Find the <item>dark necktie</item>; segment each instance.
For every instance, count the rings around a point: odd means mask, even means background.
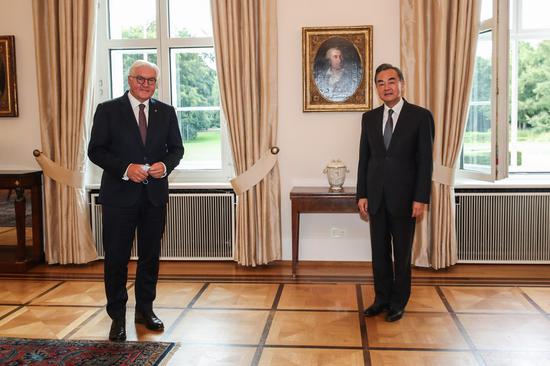
[[[138,120],[139,124],[139,129],[142,141],[145,146],[146,141],[147,131],[147,124],[146,117],[144,111],[145,105],[140,103],[139,108],[139,116]]]
[[[390,108],[388,112],[389,114],[384,130],[383,134],[384,144],[387,150],[390,144],[391,138],[392,138],[393,128],[393,122],[392,115],[394,111]]]

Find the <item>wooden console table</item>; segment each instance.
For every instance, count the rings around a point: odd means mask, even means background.
[[[294,279],[296,276],[296,270],[299,259],[299,245],[300,213],[353,213],[358,212],[355,195],[357,191],[352,187],[345,187],[342,191],[336,192],[332,192],[326,187],[295,187],[291,190],[290,195],[292,210],[292,275]]]
[[[6,245],[0,246],[0,272],[24,272],[36,264],[43,262],[44,257],[43,246],[42,198],[42,172],[29,170],[0,170],[0,189],[13,189],[16,195],[15,204],[16,228],[17,242],[12,245]],[[24,194],[25,189],[31,190],[32,232],[32,247],[27,248],[25,236],[25,222],[26,200]]]

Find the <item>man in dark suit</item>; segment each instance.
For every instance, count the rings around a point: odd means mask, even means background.
[[[409,103],[402,98],[404,79],[400,69],[389,64],[382,64],[375,71],[375,82],[378,95],[385,104],[373,110],[363,114],[358,170],[357,193],[358,207],[362,218],[370,222],[370,229],[375,296],[374,303],[364,311],[366,317],[375,316],[387,310],[386,321],[397,321],[402,317],[411,292],[411,254],[415,223],[423,214],[429,201],[431,188],[434,123],[431,111]],[[392,265],[392,247],[394,261]]]
[[[138,237],[138,258],[135,286],[136,307],[135,322],[143,324],[149,329],[160,331],[164,329],[163,322],[153,313],[153,302],[155,298],[159,266],[160,242],[164,231],[168,196],[168,175],[179,163],[184,151],[176,115],[173,107],[151,98],[156,88],[159,70],[156,65],[140,60],[131,65],[128,76],[129,89],[123,96],[98,105],[95,115],[88,150],[89,159],[103,169],[99,199],[103,211],[103,245],[105,253],[104,277],[107,300],[107,311],[112,320],[109,339],[115,341],[124,341],[126,337],[125,318],[127,295],[126,285],[129,259],[136,229]]]

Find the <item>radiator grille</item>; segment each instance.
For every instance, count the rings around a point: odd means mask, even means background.
[[[550,192],[500,192],[466,193],[456,193],[456,220],[459,262],[466,263],[550,263]]]
[[[230,192],[223,193],[170,193],[167,209],[167,218],[165,232],[161,244],[161,259],[168,260],[234,260],[234,218],[235,196]],[[104,255],[102,240],[102,216],[101,205],[97,201],[98,193],[91,193],[91,208],[92,228],[99,257],[103,259]],[[131,254],[132,259],[137,259],[137,244],[135,239]]]

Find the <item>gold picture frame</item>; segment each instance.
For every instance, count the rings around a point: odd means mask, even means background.
[[[348,26],[344,27],[302,27],[303,90],[303,112],[322,111],[366,111],[372,109],[372,26]]]
[[[12,34],[5,36],[0,36],[0,117],[18,117],[18,112],[17,90],[16,73],[15,46],[15,38]]]

